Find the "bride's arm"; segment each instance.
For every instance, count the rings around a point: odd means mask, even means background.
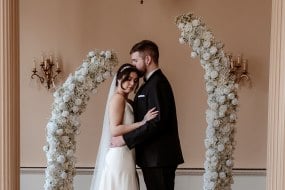
[[[115,94],[112,98],[109,105],[109,113],[110,127],[110,131],[112,136],[119,136],[127,133],[142,126],[148,121],[156,117],[158,112],[153,109],[150,110],[142,121],[130,124],[123,124],[124,115],[125,111],[125,101],[124,97],[118,94]]]

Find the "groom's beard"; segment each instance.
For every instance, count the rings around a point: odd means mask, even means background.
[[[139,78],[144,77],[144,76],[146,72],[144,71],[139,71]]]

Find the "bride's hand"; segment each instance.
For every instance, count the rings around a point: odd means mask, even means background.
[[[156,116],[157,118],[157,116],[159,112],[160,111],[155,111],[156,108],[155,107],[151,109],[145,114],[143,121],[146,122],[151,120],[155,118]]]

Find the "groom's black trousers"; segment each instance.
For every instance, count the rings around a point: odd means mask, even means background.
[[[141,168],[143,173],[144,180],[147,188],[147,190],[174,190],[175,176],[175,171],[177,167],[176,166],[174,167],[153,167]]]

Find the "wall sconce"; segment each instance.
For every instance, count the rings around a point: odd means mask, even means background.
[[[31,76],[32,79],[34,79],[34,76],[37,76],[42,84],[45,83],[46,83],[47,90],[48,89],[50,89],[52,84],[53,88],[55,88],[55,82],[54,84],[55,79],[59,74],[61,71],[61,69],[59,67],[59,62],[57,57],[55,57],[55,63],[54,65],[53,59],[51,54],[48,58],[45,58],[42,54],[40,64],[40,69],[41,73],[37,73],[39,72],[37,69],[37,63],[36,59],[33,60],[34,66],[33,71],[32,69],[33,74]],[[56,70],[54,67],[55,64],[56,66]]]
[[[249,74],[247,70],[248,70],[248,60],[243,58],[242,55],[238,55],[237,57],[233,57],[232,54],[228,54],[227,56],[229,60],[230,66],[230,72],[235,75],[235,79],[236,83],[240,83],[242,80],[246,81],[250,81],[250,79]]]

